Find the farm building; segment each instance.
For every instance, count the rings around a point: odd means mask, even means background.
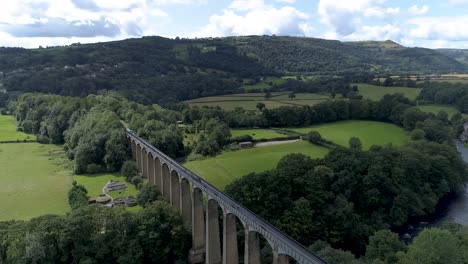
[[[241,142],[239,143],[239,147],[243,149],[250,148],[252,148],[254,146],[252,142],[248,141],[246,142]]]

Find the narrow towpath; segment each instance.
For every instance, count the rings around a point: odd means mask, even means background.
[[[294,140],[289,140],[279,141],[275,141],[263,142],[255,144],[255,147],[263,147],[275,145],[287,144],[297,142],[301,139],[296,139]]]

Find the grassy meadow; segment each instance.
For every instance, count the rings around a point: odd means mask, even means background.
[[[35,136],[33,135],[29,135],[25,133],[16,131],[16,120],[14,116],[8,115],[0,115],[0,142],[5,141],[15,141],[20,140],[18,141],[29,140],[35,140]]]
[[[268,139],[282,137],[286,137],[286,135],[278,133],[273,130],[269,129],[231,129],[231,133],[232,137],[237,137],[241,136],[250,135],[254,140],[263,139]]]
[[[279,160],[287,154],[296,153],[301,153],[316,158],[323,157],[328,151],[327,149],[311,144],[305,141],[299,141],[293,143],[248,149],[224,152],[220,155],[202,160],[192,161],[182,164],[187,168],[206,180],[221,190],[227,185],[235,179],[239,178],[252,172],[261,172],[275,168]]]
[[[359,94],[362,95],[364,99],[368,99],[372,100],[377,101],[384,97],[385,95],[389,94],[393,94],[400,93],[409,99],[414,100],[418,96],[422,89],[420,88],[397,87],[386,87],[367,84],[357,84]]]
[[[138,191],[134,185],[126,182],[125,177],[115,174],[111,174],[105,173],[107,174],[85,175],[76,175],[72,178],[78,182],[76,183],[83,185],[88,191],[88,196],[92,197],[94,196],[98,196],[103,193],[103,187],[109,180],[113,180],[127,183],[128,188],[124,191],[118,192],[111,192],[108,194],[115,198],[127,197],[129,195],[137,196]]]
[[[368,149],[371,145],[383,145],[391,143],[395,145],[399,145],[403,144],[409,140],[408,134],[401,128],[395,125],[387,123],[371,121],[363,121],[351,120],[312,126],[300,128],[290,128],[289,130],[305,134],[311,131],[316,131],[320,133],[322,137],[335,143],[347,147],[350,137],[358,137],[361,141],[364,149]]]
[[[272,97],[267,100],[264,97],[264,93],[257,93],[235,94],[219,96],[204,97],[186,101],[190,106],[218,106],[226,110],[232,110],[238,107],[242,107],[246,110],[257,110],[256,105],[260,102],[264,103],[268,109],[277,108],[282,106],[299,105],[297,106],[306,105],[314,105],[333,98],[328,94],[304,93],[297,93],[295,98],[291,100],[288,97],[289,92],[278,92],[276,93],[272,93]]]
[[[415,106],[422,111],[430,113],[438,114],[441,111],[446,111],[448,115],[450,119],[454,114],[459,112],[455,107],[443,105],[418,105],[420,106]]]
[[[68,202],[68,192],[71,187],[72,179],[71,172],[64,167],[65,158],[61,147],[53,145],[43,145],[36,143],[9,143],[7,144],[0,144],[0,221],[13,220],[27,220],[31,218],[46,214],[56,214],[63,215],[70,210]]]

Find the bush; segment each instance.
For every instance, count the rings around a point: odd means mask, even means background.
[[[72,189],[69,191],[68,196],[69,203],[72,209],[73,210],[88,205],[88,198],[87,193],[88,193],[85,187],[81,185],[78,185],[76,181],[73,181]]]
[[[91,164],[87,165],[87,167],[86,172],[90,174],[96,174],[104,172],[105,170],[102,166],[98,165],[93,163],[94,164]]]
[[[311,131],[307,133],[306,139],[311,143],[316,144],[320,144],[322,142],[322,138],[319,132],[315,131]]]
[[[1,108],[0,110],[0,114],[3,115],[7,115],[7,110],[5,108]]]
[[[425,132],[421,129],[415,129],[411,132],[410,136],[411,140],[419,140],[424,139],[425,135]]]
[[[121,169],[121,174],[129,181],[136,176],[140,175],[139,174],[139,171],[135,161],[131,160],[128,160],[124,162]]]
[[[240,142],[253,141],[253,138],[249,135],[242,135],[244,136],[240,136],[232,138],[231,139],[230,141],[233,142],[238,143]]]
[[[17,127],[16,131],[19,132],[24,132],[24,128],[20,126],[18,127]]]
[[[136,176],[131,179],[131,183],[137,187],[139,184],[143,182],[143,178],[138,176]]]
[[[144,207],[148,206],[149,205],[160,197],[160,193],[156,188],[156,186],[148,184],[144,184],[146,185],[143,185],[138,194],[137,199],[138,204]]]
[[[50,142],[49,138],[46,136],[42,135],[38,135],[36,139],[37,142],[43,144],[49,144]]]

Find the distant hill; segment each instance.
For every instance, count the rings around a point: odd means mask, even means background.
[[[468,49],[437,49],[437,51],[463,64],[468,65]]]
[[[34,49],[10,48],[0,48],[0,72],[4,73],[0,81],[8,90],[33,91],[79,96],[110,90],[119,90],[130,98],[146,103],[173,100],[185,100],[205,96],[240,92],[245,79],[254,79],[260,76],[303,75],[318,75],[322,76],[353,75],[357,73],[387,73],[391,74],[412,73],[440,73],[466,70],[467,66],[448,56],[433,50],[421,48],[407,48],[391,41],[339,42],[341,41],[310,38],[266,36],[245,36],[237,37],[198,39],[171,39],[159,37],[147,37],[102,43],[86,44],[74,44],[69,46]]]

